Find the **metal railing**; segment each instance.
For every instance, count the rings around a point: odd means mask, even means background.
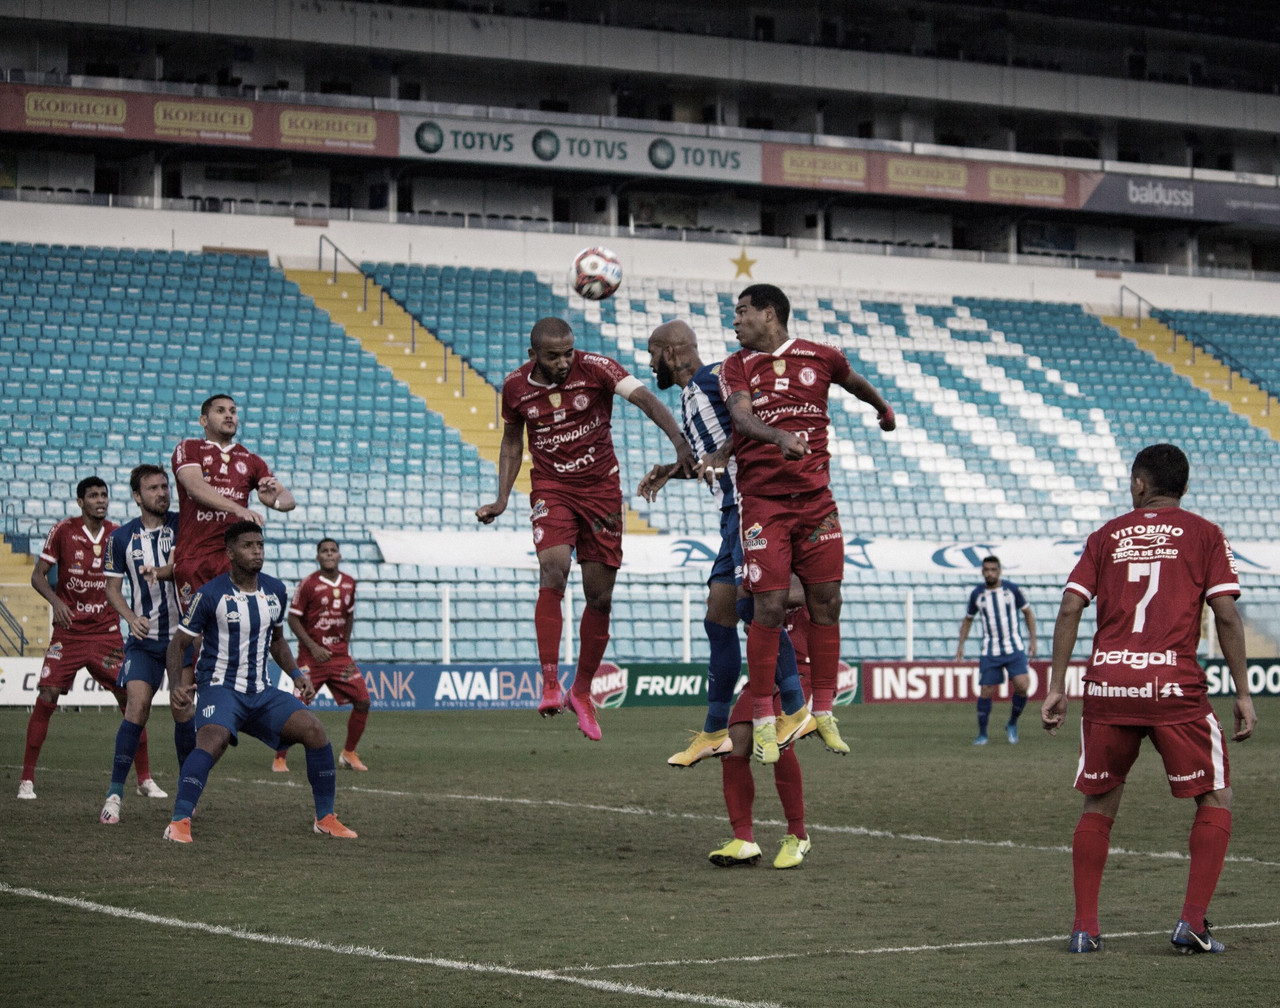
[[[1234,390],[1236,375],[1248,381],[1263,394],[1263,416],[1270,416],[1272,399],[1277,397],[1268,380],[1243,361],[1217,344],[1201,335],[1194,338],[1159,319],[1173,335],[1169,345],[1170,351],[1176,350],[1178,337],[1184,339],[1191,347],[1190,364],[1195,365],[1198,357],[1202,351],[1227,368],[1227,390]],[[1144,317],[1144,307],[1147,318],[1155,318],[1156,306],[1143,296],[1126,285],[1121,285],[1119,301],[1121,315],[1126,317],[1126,303],[1132,302],[1135,312],[1135,319],[1140,322]]]
[[[20,622],[7,607],[4,603],[0,601],[0,642],[3,646],[2,651],[9,654],[10,648],[15,656],[23,656],[27,643],[27,639]]]

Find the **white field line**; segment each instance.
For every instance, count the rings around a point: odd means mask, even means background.
[[[706,814],[649,809],[638,806],[616,806],[560,800],[450,793],[430,794],[353,786],[343,790],[393,797],[518,805],[533,807],[550,807],[622,815],[723,823],[723,817]],[[965,846],[1049,853],[1070,853],[1071,845],[1030,845],[1010,840],[992,841],[967,838],[946,838],[914,833],[904,833],[858,826],[836,826],[806,823],[807,830],[841,835],[892,840],[911,843]],[[1189,854],[1181,851],[1154,852],[1111,847],[1110,855],[1141,857],[1165,860],[1189,860]],[[1280,867],[1280,862],[1265,861],[1253,857],[1228,855],[1225,861],[1267,867]],[[757,819],[755,824],[766,827],[786,827],[786,821],[773,819]],[[289,782],[257,780],[240,783],[285,784]]]
[[[441,800],[546,807],[675,820],[724,823],[724,816],[650,809],[639,806],[617,806],[550,799],[535,799],[503,796],[449,793],[431,793],[362,787],[357,785],[342,789],[345,791],[418,800]],[[947,838],[915,833],[904,833],[858,826],[836,826],[808,823],[806,829],[833,834],[927,844],[948,845],[1047,853],[1070,853],[1071,845],[1031,845],[1010,840],[992,841],[968,838]],[[1112,846],[1109,855],[1180,861],[1189,861],[1189,854],[1184,851],[1144,851]],[[305,786],[301,780],[254,778],[218,777],[230,783],[289,788]],[[1225,862],[1267,867],[1280,867],[1280,862],[1264,860],[1249,856],[1227,854]],[[785,821],[774,819],[758,819],[755,824],[765,827],[786,827]],[[80,771],[43,771],[76,773]]]
[[[701,966],[763,962],[802,958],[904,954],[928,952],[947,952],[970,949],[1003,948],[1055,942],[1067,943],[1069,935],[1062,935],[925,945],[876,947],[872,948],[835,948],[798,952],[709,959],[646,961],[595,966],[565,967],[576,972],[594,972],[617,969]],[[1213,927],[1216,932],[1280,928],[1280,919],[1273,921]],[[1114,939],[1140,937],[1168,936],[1172,929],[1153,931],[1136,931],[1108,933],[1103,936],[1104,943]]]
[[[379,961],[431,967],[468,973],[498,975],[565,984],[621,995],[628,995],[666,1001],[714,1006],[718,1008],[784,1008],[774,1001],[748,1001],[700,993],[696,994],[568,975],[554,970],[525,970],[499,965],[441,958],[392,954],[372,947],[334,944],[307,939],[261,933],[244,929],[162,916],[76,898],[59,896],[23,887],[12,886],[0,880],[0,894],[43,901],[87,912],[159,926],[192,931],[239,940],[365,958]]]

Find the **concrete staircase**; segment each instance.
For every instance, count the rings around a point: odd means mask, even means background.
[[[47,647],[50,630],[50,606],[31,588],[30,581],[35,559],[25,554],[17,553],[6,543],[0,541],[0,603],[19,624],[26,641],[22,656],[41,657]],[[18,656],[18,651],[11,639],[14,635],[7,622],[0,618],[0,656]]]
[[[1108,315],[1101,319],[1154,357],[1188,378],[1197,386],[1267,433],[1275,440],[1280,440],[1280,402],[1251,381],[1236,373],[1219,359],[1153,318],[1135,319]]]
[[[286,276],[368,350],[431,409],[441,414],[483,457],[498,465],[501,439],[500,392],[411,316],[373,281],[356,272],[338,272],[318,270],[288,270]],[[655,532],[642,517],[627,508],[626,531],[635,535]],[[527,451],[514,488],[528,495],[531,464]]]

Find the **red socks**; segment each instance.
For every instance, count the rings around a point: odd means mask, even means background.
[[[558,665],[563,627],[562,601],[564,593],[548,588],[541,588],[538,594],[534,615],[534,622],[538,654],[544,683],[554,681],[558,678]]]
[[[781,627],[767,627],[753,621],[747,632],[747,655],[749,678],[748,688],[753,698],[753,718],[774,717],[773,699],[775,690],[775,676],[781,631]]]
[[[579,648],[577,669],[572,689],[578,696],[589,696],[592,681],[602,659],[609,639],[610,615],[586,606],[583,611],[579,628]]]
[[[788,833],[802,840],[807,836],[804,823],[804,799],[800,764],[792,746],[782,751],[779,761],[774,766],[774,780],[788,826]]]
[[[752,814],[755,790],[753,776],[748,757],[728,755],[721,759],[723,793],[730,822],[735,838],[747,842],[754,842]]]
[[[34,780],[34,774],[40,751],[47,736],[50,719],[57,709],[57,705],[37,696],[27,727],[24,760],[21,780]]]
[[[346,740],[343,747],[344,751],[351,752],[355,750],[366,727],[369,713],[368,711],[358,711],[353,709],[348,721]]]
[[[1109,836],[1114,819],[1097,813],[1086,813],[1081,816],[1073,836],[1072,855],[1075,902],[1075,920],[1072,927],[1073,931],[1085,930],[1091,935],[1099,935],[1098,904],[1101,881],[1109,850]]]
[[[840,650],[840,624],[822,625],[811,622],[808,629],[808,638],[812,695],[811,710],[819,712],[831,712],[837,683]]]
[[[1194,931],[1202,932],[1205,926],[1204,917],[1220,876],[1231,834],[1232,814],[1229,809],[1213,806],[1201,805],[1197,809],[1189,837],[1190,864],[1187,888],[1181,919],[1187,922]]]

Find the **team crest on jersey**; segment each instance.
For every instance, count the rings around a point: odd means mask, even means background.
[[[545,530],[540,526],[536,526],[533,530],[533,538],[535,545],[540,544],[545,535]]]
[[[281,605],[278,597],[273,594],[268,596],[267,600],[268,610],[270,617],[273,622],[278,619],[281,613]]]
[[[780,377],[785,374],[787,365],[785,360],[781,359],[775,359],[772,364],[773,370],[776,376]]]
[[[243,460],[237,460],[235,467],[238,474],[243,475],[247,473],[247,467]]]
[[[574,397],[573,403],[574,409],[581,411],[586,410],[590,402],[589,397],[584,394],[579,394]]]
[[[798,376],[801,383],[807,386],[811,386],[817,381],[817,375],[815,370],[811,367],[805,365],[800,371]]]
[[[202,717],[207,720],[212,717],[216,710],[216,705],[206,705],[201,711]]]

